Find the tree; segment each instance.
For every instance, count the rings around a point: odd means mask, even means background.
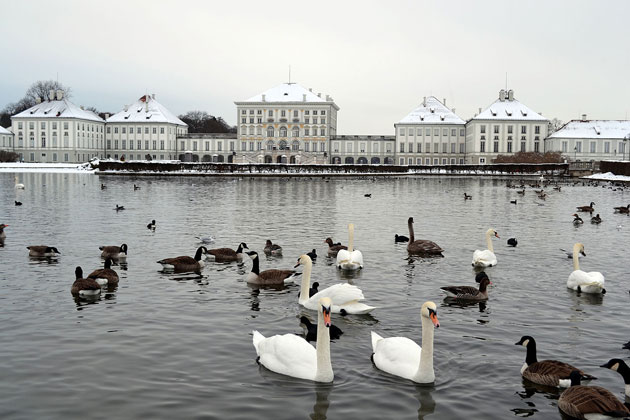
[[[0,162],[14,162],[18,161],[19,155],[16,153],[9,151],[0,150]]]
[[[550,135],[555,132],[559,130],[564,125],[562,121],[557,118],[553,118],[549,123],[548,135]]]
[[[179,119],[188,124],[188,133],[231,133],[236,132],[236,127],[230,127],[221,117],[217,118],[204,111],[200,111],[190,111],[184,115],[180,115]]]
[[[70,98],[72,93],[69,87],[65,86],[58,82],[53,80],[49,80],[45,81],[38,81],[32,84],[27,91],[25,95],[25,99],[30,100],[31,106],[35,104],[39,97],[42,101],[47,100],[54,100],[55,98],[50,98],[50,91],[54,90],[56,95],[56,90],[61,90],[64,92],[64,96]]]
[[[494,159],[493,163],[560,163],[564,162],[561,152],[545,152],[544,154],[539,152],[518,152],[512,155],[499,155]]]

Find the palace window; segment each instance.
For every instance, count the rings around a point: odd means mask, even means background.
[[[269,126],[267,129],[267,137],[273,137],[275,136],[274,129],[272,126]]]

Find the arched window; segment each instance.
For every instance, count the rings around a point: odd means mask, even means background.
[[[283,126],[284,127],[280,127],[279,132],[279,137],[287,137],[287,128]]]
[[[254,128],[255,127],[251,126],[249,128],[249,135],[254,135]]]
[[[274,129],[272,126],[269,126],[267,129],[267,137],[273,137],[275,136]]]
[[[287,147],[287,142],[283,140],[282,139],[279,143],[279,150],[285,150],[289,147]]]
[[[273,150],[274,144],[274,142],[270,140],[268,141],[267,142],[267,150],[269,151]]]
[[[292,143],[292,150],[295,151],[299,151],[299,145],[300,145],[299,141],[295,140]]]
[[[299,127],[294,127],[292,130],[292,136],[295,137],[299,137]]]

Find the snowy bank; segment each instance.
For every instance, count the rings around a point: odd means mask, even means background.
[[[95,172],[89,163],[80,164],[56,163],[35,163],[13,162],[0,162],[0,172],[32,173],[33,172],[47,173],[51,172],[58,173],[79,173],[92,174]]]
[[[618,175],[616,175],[610,172],[606,172],[608,173],[599,173],[584,177],[584,178],[588,179],[608,181],[630,182],[630,176]]]

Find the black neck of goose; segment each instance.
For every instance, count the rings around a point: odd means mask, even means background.
[[[201,247],[197,249],[194,259],[197,261],[199,261],[201,260],[201,256],[203,251],[203,248]]]
[[[624,364],[620,364],[619,368],[617,370],[618,373],[622,375],[625,384],[628,385],[630,384],[630,368],[628,365]]]
[[[110,260],[109,258],[105,260],[104,267],[106,269],[110,269],[111,267],[111,258]]]
[[[238,254],[242,253],[243,249],[242,244],[239,244],[239,245],[236,252]]]
[[[410,236],[409,241],[411,243],[413,243],[415,238],[414,234],[413,223],[414,222],[408,221],[408,225],[409,235]]]
[[[531,339],[527,346],[526,362],[528,366],[529,365],[530,365],[537,362],[536,349],[536,343],[533,341]]]
[[[253,258],[253,263],[251,271],[257,275],[259,275],[259,258],[256,256],[257,257]]]
[[[120,247],[120,252],[125,253],[123,254],[127,255],[127,246],[128,245],[124,244]]]

